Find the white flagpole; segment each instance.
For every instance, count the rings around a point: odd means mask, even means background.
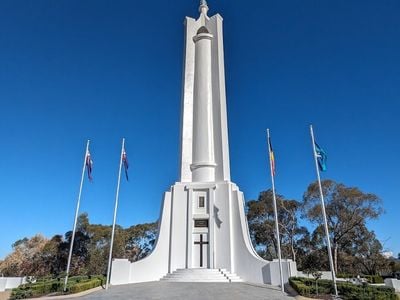
[[[110,245],[110,249],[109,256],[107,273],[106,284],[106,290],[108,290],[110,282],[110,277],[111,265],[112,257],[113,245],[115,229],[116,219],[118,204],[119,193],[120,185],[121,172],[122,166],[123,154],[124,150],[125,138],[122,139],[122,144],[121,151],[119,169],[118,178],[116,194],[114,211],[113,222],[111,238]]]
[[[275,188],[274,172],[272,163],[271,158],[270,132],[268,128],[267,131],[267,135],[268,147],[270,166],[271,180],[272,184],[273,200],[273,204],[275,220],[275,227],[277,243],[278,251],[279,266],[281,285],[281,291],[284,292],[284,288],[283,271],[282,267],[281,250],[281,246],[279,230],[277,207]]]
[[[71,240],[69,253],[67,267],[65,279],[64,284],[64,292],[66,291],[67,287],[68,278],[69,274],[70,266],[72,255],[74,241],[76,229],[78,214],[79,212],[80,202],[82,190],[86,165],[86,161],[89,150],[89,146],[90,140],[87,141],[87,142],[85,154],[84,158],[80,185],[78,197],[75,214],[74,222]]]
[[[312,141],[313,150],[316,169],[320,195],[324,224],[326,237],[328,252],[329,259],[332,277],[334,285],[335,294],[336,298],[338,295],[336,279],[334,266],[332,256],[331,246],[328,227],[326,213],[324,199],[323,193],[320,176],[320,173],[318,165],[317,154],[315,145],[315,141],[313,129],[312,125],[310,125],[310,130]]]

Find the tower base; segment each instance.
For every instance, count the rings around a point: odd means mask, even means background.
[[[132,263],[126,259],[114,259],[112,263],[111,278],[111,284],[115,285],[151,281],[158,281],[166,275],[180,269],[204,268],[209,269],[225,269],[228,273],[236,274],[244,281],[278,286],[280,284],[279,265],[277,260],[267,261],[258,256],[251,243],[245,211],[244,195],[233,182],[227,181],[223,182],[203,183],[192,183],[178,182],[165,193],[159,222],[159,230],[156,244],[151,254],[142,260]],[[283,260],[283,272],[284,282],[288,282],[288,277],[297,276],[296,263],[290,260]]]

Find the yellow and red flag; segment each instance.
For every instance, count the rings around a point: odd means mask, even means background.
[[[268,140],[269,145],[269,149],[270,159],[271,168],[273,176],[275,176],[275,161],[274,154],[271,141],[271,140],[270,136]]]

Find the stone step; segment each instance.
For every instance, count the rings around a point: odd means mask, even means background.
[[[235,275],[225,274],[225,276],[231,279],[240,279],[240,277]]]
[[[161,281],[180,282],[224,282],[229,283],[229,280],[226,278],[188,278],[184,277],[178,278],[171,278],[167,277],[166,279],[165,277],[160,279]]]
[[[229,272],[225,269],[219,269],[221,273],[225,275],[225,277],[227,277],[228,278],[230,282],[243,282],[243,280],[238,276],[234,273],[231,273]]]
[[[222,274],[197,274],[191,273],[193,274],[173,273],[175,274],[169,274],[166,276],[173,277],[207,277],[217,277],[226,276],[221,273]]]
[[[229,281],[226,277],[212,278],[208,278],[190,277],[164,277],[160,280],[175,281],[208,281],[206,282],[213,281],[224,281],[228,282]]]
[[[244,281],[240,278],[235,279],[229,278],[229,281],[232,282],[242,282]]]
[[[174,272],[220,272],[220,270],[218,269],[210,269],[202,268],[200,269],[178,269]]]
[[[193,277],[198,278],[196,277],[203,278],[218,278],[222,276],[223,277],[227,277],[223,274],[169,274],[168,277]]]
[[[177,270],[173,273],[178,273],[187,274],[191,273],[198,274],[220,274],[222,273],[218,270],[195,270],[197,271],[190,270],[186,271],[182,270]]]
[[[162,278],[177,279],[183,279],[181,278],[188,279],[211,279],[209,280],[216,279],[228,279],[228,278],[222,275],[220,276],[167,276]]]
[[[168,274],[159,280],[164,281],[187,282],[223,282],[228,283],[231,281],[237,281],[241,280],[236,274],[232,276],[231,280],[226,274],[224,274],[221,270],[217,269],[193,268],[195,269],[178,269],[172,273]]]

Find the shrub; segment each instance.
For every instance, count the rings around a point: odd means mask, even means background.
[[[289,282],[292,287],[301,295],[306,296],[308,296],[312,294],[312,289],[311,287],[306,285],[305,283],[300,280],[296,280],[299,278],[289,278]]]
[[[384,282],[383,278],[379,275],[365,275],[367,276],[362,276],[367,279],[368,283],[379,284],[384,283]]]
[[[88,281],[75,284],[69,287],[68,292],[73,293],[77,293],[100,286],[103,284],[103,280],[99,278],[95,278]]]
[[[355,275],[348,273],[338,273],[340,274],[336,274],[336,278],[352,278],[356,277]]]
[[[74,276],[69,278],[69,282],[77,282],[77,283],[90,279],[89,276]]]
[[[339,282],[337,285],[338,291],[343,300],[396,300],[396,295],[393,288],[382,286],[355,285],[350,283]],[[294,289],[301,295],[307,296],[312,295],[316,295],[315,280],[307,278],[294,277],[289,279],[289,282]],[[318,288],[319,294],[334,294],[333,282],[329,280],[318,280]]]
[[[20,286],[19,288],[13,289],[9,300],[20,299],[24,299],[34,297],[38,297],[52,293],[63,293],[64,281],[58,278],[45,281],[40,281],[36,283],[32,284],[25,284]],[[68,282],[67,289],[67,293],[76,293],[80,292],[96,287],[101,286],[105,282],[105,278],[102,276],[92,276],[90,280],[88,276],[77,276],[71,278]]]
[[[60,283],[54,280],[47,282],[42,282],[31,284],[27,284],[23,285],[16,289],[13,289],[11,294],[10,299],[22,299],[32,297],[36,297],[51,293],[57,292],[61,292],[62,291],[62,287]]]

